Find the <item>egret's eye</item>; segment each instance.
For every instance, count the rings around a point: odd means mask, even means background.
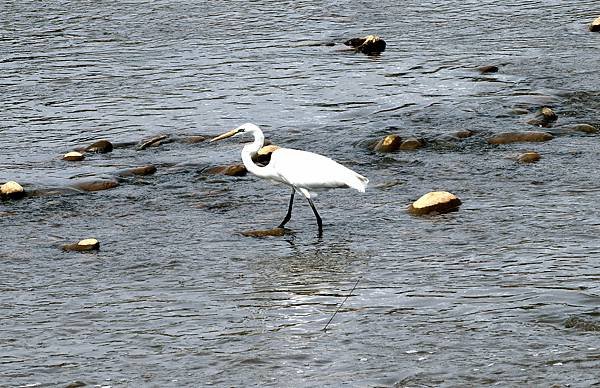
[[[244,130],[246,129],[242,128],[238,130],[238,133],[243,133],[246,131]]]

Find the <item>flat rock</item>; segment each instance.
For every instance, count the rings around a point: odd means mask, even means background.
[[[590,24],[589,29],[592,32],[599,32],[600,30],[600,17],[598,17]]]
[[[402,150],[415,150],[420,148],[424,145],[422,141],[414,137],[410,137],[402,142],[400,146],[401,151]]]
[[[374,147],[374,150],[378,152],[393,152],[399,150],[402,143],[402,140],[400,136],[393,134],[391,134],[386,136],[382,139],[378,141]]]
[[[287,233],[285,228],[272,228],[274,229],[262,230],[253,230],[249,231],[241,232],[242,235],[248,237],[264,237],[283,236]]]
[[[123,177],[132,176],[144,176],[154,174],[157,170],[157,168],[153,165],[146,165],[144,166],[137,167],[116,171],[116,175]]]
[[[85,156],[81,153],[76,151],[72,151],[65,154],[62,159],[68,161],[81,161],[85,159]]]
[[[506,144],[518,142],[542,142],[551,140],[555,137],[553,135],[547,132],[539,131],[529,131],[525,132],[506,132],[495,135],[491,137],[487,140],[489,144]]]
[[[73,244],[69,244],[63,245],[62,249],[65,251],[90,251],[99,250],[100,245],[98,240],[92,238],[90,239],[86,239],[82,240],[77,243]]]
[[[540,160],[541,156],[538,152],[533,151],[529,151],[521,154],[517,157],[517,161],[521,163],[532,163],[536,162]]]
[[[91,181],[84,181],[73,184],[74,188],[85,191],[90,192],[105,190],[114,188],[119,186],[119,182],[115,180],[93,180]]]
[[[143,150],[149,147],[157,147],[163,144],[172,142],[172,138],[171,140],[168,135],[160,135],[145,141],[138,147],[138,150]]]
[[[459,207],[462,203],[460,199],[451,193],[444,191],[438,191],[436,192],[431,192],[424,195],[408,207],[408,212],[414,215],[436,214],[449,213],[447,212],[457,211]]]
[[[386,43],[383,39],[378,36],[374,35],[370,35],[360,38],[352,38],[343,43],[347,46],[352,46],[357,52],[361,52],[368,55],[377,55],[384,51],[386,47]]]
[[[87,147],[85,149],[86,152],[105,153],[112,152],[113,148],[113,144],[110,141],[106,140],[100,140],[93,143]]]
[[[498,66],[492,65],[485,65],[487,66],[482,66],[478,68],[478,70],[481,74],[494,73],[498,72],[499,69]]]
[[[229,176],[243,176],[247,174],[247,170],[243,164],[235,164],[237,165],[222,166],[218,166],[209,168],[204,171],[208,174],[221,174]]]
[[[14,181],[9,181],[0,186],[0,197],[3,199],[19,199],[25,197],[25,192],[22,186],[18,183]]]
[[[456,132],[455,131],[454,135],[456,138],[463,139],[471,137],[475,134],[475,132],[470,130],[460,130]]]
[[[200,135],[191,135],[183,137],[183,142],[186,143],[190,144],[194,144],[206,141],[208,138],[208,137]]]
[[[578,124],[573,127],[573,131],[591,134],[599,133],[599,129],[589,124]]]

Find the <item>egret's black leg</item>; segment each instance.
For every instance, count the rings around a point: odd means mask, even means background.
[[[323,233],[322,226],[322,222],[321,218],[318,213],[314,205],[314,204],[310,198],[307,198],[310,205],[316,217],[318,226],[318,237],[321,238]]]
[[[291,215],[294,197],[295,193],[295,189],[293,187],[289,203],[289,205],[287,213],[284,219],[280,224],[278,227],[281,228],[283,228],[287,222],[291,219]]]

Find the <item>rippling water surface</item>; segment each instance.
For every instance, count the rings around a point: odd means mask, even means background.
[[[8,1],[0,5],[0,181],[17,180],[28,190],[50,193],[0,204],[0,386],[64,386],[78,381],[91,386],[483,386],[588,386],[600,384],[600,243],[598,135],[577,134],[569,129],[576,124],[600,125],[599,34],[589,33],[586,25],[600,14],[597,1],[518,1],[509,6],[495,1],[397,2],[383,0],[376,3],[348,1],[110,2]],[[138,151],[136,144],[161,134],[182,140],[191,135],[214,135],[246,122],[258,123],[273,143],[328,154],[372,180],[365,195],[345,190],[321,194],[315,201],[324,220],[325,237],[318,239],[311,209],[298,198],[287,236],[258,239],[241,236],[241,231],[274,227],[284,215],[289,190],[252,177],[205,175],[204,168],[239,162],[240,142],[196,143],[177,141]],[[493,133],[536,129],[525,122],[542,106],[552,107],[559,116],[550,142],[489,146],[484,139]],[[450,190],[464,201],[459,213],[414,219],[404,211],[409,203],[430,190]],[[113,177],[116,170],[153,163],[159,170],[152,176],[122,178],[119,187],[101,192],[52,194],[48,189],[65,187],[81,179]],[[427,139],[424,149],[387,154],[372,153],[368,144],[389,133]],[[376,32],[387,40],[389,49],[377,58],[340,50],[345,39]],[[84,163],[63,162],[60,155],[104,137],[119,145],[111,154],[89,154]],[[61,252],[61,245],[89,237],[100,239],[101,251],[91,254]],[[529,149],[543,154],[535,165],[519,165],[511,157]],[[356,288],[324,332],[324,326],[358,280]],[[481,65],[498,65],[499,73],[482,75],[476,70]],[[450,135],[465,128],[477,134],[458,141]]]

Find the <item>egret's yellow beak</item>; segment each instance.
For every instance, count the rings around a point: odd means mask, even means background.
[[[216,137],[210,140],[210,142],[214,142],[220,140],[231,137],[235,135],[239,132],[239,129],[236,128],[223,134]]]

